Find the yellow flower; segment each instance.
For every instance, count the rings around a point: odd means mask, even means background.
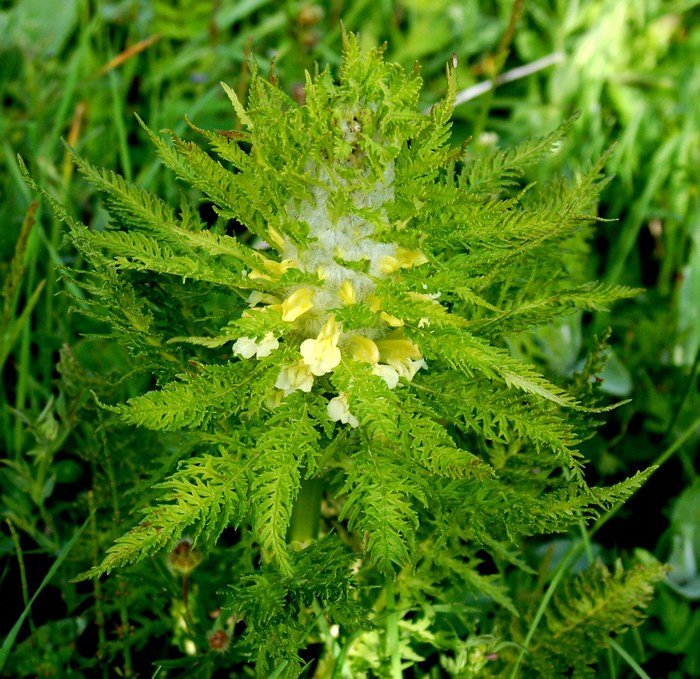
[[[278,348],[279,343],[272,333],[268,332],[261,341],[256,341],[254,338],[244,337],[239,338],[233,345],[233,352],[243,358],[249,359],[254,355],[258,358],[266,357],[272,353],[272,351]]]
[[[336,322],[334,316],[330,316],[324,325],[316,339],[308,339],[301,342],[300,350],[304,363],[309,366],[311,373],[317,376],[323,375],[333,370],[340,363],[341,354],[337,345],[341,331]]]
[[[388,365],[380,364],[373,366],[372,373],[384,379],[389,389],[393,389],[397,386],[399,378],[399,374],[396,369]]]
[[[381,309],[381,301],[375,294],[371,294],[366,297],[365,301],[371,310],[376,313]]]
[[[400,263],[398,259],[390,255],[385,255],[379,259],[378,265],[378,269],[380,273],[385,274],[389,274],[394,272],[400,268]]]
[[[408,296],[418,301],[426,301],[438,305],[437,299],[441,296],[441,292],[430,294],[425,293],[409,292]]]
[[[327,411],[330,418],[334,421],[339,421],[348,424],[354,428],[358,426],[359,422],[355,416],[350,413],[346,394],[343,393],[338,396],[330,400],[327,406]]]
[[[399,336],[376,341],[376,343],[379,349],[381,358],[387,362],[394,360],[403,360],[407,358],[414,359],[421,359],[420,349],[409,340]]]
[[[405,377],[408,381],[412,380],[418,370],[427,366],[421,355],[418,347],[409,340],[399,337],[389,339],[379,340],[376,343],[379,349],[381,359],[389,366],[395,370],[398,376]]]
[[[307,287],[301,287],[294,291],[282,304],[281,308],[282,316],[282,320],[288,322],[292,322],[305,313],[313,307],[313,299],[315,291],[311,288]]]
[[[374,341],[362,335],[353,335],[349,341],[349,348],[353,359],[362,362],[374,364],[378,363],[379,359],[379,349]]]
[[[355,304],[356,300],[356,293],[351,281],[349,280],[344,280],[340,287],[339,294],[340,299],[347,305]]]
[[[380,311],[380,318],[386,322],[390,326],[395,328],[400,327],[404,325],[404,321],[397,317],[387,313],[388,312]]]
[[[423,264],[429,261],[425,255],[419,250],[409,250],[402,247],[398,247],[396,253],[396,258],[401,268],[409,268]]]
[[[247,275],[251,280],[255,280],[259,279],[273,281],[272,277],[279,278],[289,269],[297,266],[297,263],[290,259],[286,259],[279,262],[262,257],[260,258],[265,268],[270,273],[262,273],[257,270],[253,270]]]
[[[364,362],[372,364],[372,373],[382,378],[390,389],[394,388],[398,385],[399,374],[396,369],[389,365],[379,364],[380,352],[376,342],[366,337],[361,335],[354,335],[349,340],[348,345],[353,359],[357,361]]]
[[[266,304],[279,304],[280,302],[279,298],[278,298],[273,295],[265,293],[256,290],[251,292],[247,300],[250,307],[255,307],[256,305],[261,303]]]
[[[300,390],[308,393],[312,389],[314,379],[308,365],[306,365],[302,359],[294,364],[284,367],[281,371],[275,383],[275,387],[283,390],[285,395],[297,390]]]
[[[411,268],[428,262],[426,256],[419,250],[411,250],[401,247],[397,247],[395,255],[385,255],[379,259],[377,266],[380,273],[388,275],[396,271],[400,268]]]
[[[268,226],[268,241],[278,247],[278,249],[283,250],[285,246],[284,240],[280,233],[272,226]]]
[[[280,406],[282,402],[285,395],[285,392],[279,389],[276,389],[266,396],[264,403],[268,409],[273,410]]]
[[[395,369],[399,377],[404,377],[410,382],[413,378],[419,369],[427,367],[427,365],[424,359],[412,360],[407,358],[402,360],[388,361],[389,365]]]

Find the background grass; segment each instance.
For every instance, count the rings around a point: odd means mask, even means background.
[[[231,129],[238,125],[218,81],[226,81],[244,98],[252,53],[264,73],[274,66],[281,88],[299,98],[305,70],[339,63],[340,19],[369,46],[388,40],[387,56],[409,68],[421,61],[426,109],[444,93],[444,64],[457,54],[460,89],[466,90],[524,66],[529,73],[465,101],[455,109],[454,143],[471,138],[471,149],[510,144],[551,130],[577,110],[581,114],[569,140],[549,162],[526,179],[535,181],[554,171],[571,173],[617,141],[608,169],[617,177],[607,188],[599,213],[609,221],[599,226],[587,267],[591,277],[646,288],[646,293],[610,313],[576,316],[512,345],[512,351],[545,363],[553,374],[567,377],[581,364],[583,347],[610,325],[613,330],[605,386],[612,401],[630,397],[631,402],[608,415],[599,436],[586,444],[593,477],[614,481],[660,460],[661,468],[630,503],[583,536],[606,561],[643,549],[675,567],[657,595],[650,621],[622,645],[653,676],[700,676],[700,613],[693,602],[700,597],[700,484],[697,479],[700,280],[700,3],[655,0],[404,1],[330,0],[316,3],[245,0],[152,1],[23,0],[0,3],[0,280],[4,280],[0,357],[4,383],[0,397],[0,511],[6,520],[0,540],[0,585],[11,612],[2,615],[0,634],[6,635],[57,559],[65,560],[38,596],[16,638],[7,668],[19,674],[91,676],[117,665],[127,675],[171,654],[172,609],[153,612],[152,602],[140,602],[123,575],[80,587],[67,582],[133,520],[128,513],[157,475],[142,457],[151,445],[162,470],[169,469],[167,442],[104,424],[90,392],[110,401],[137,393],[147,379],[118,347],[101,341],[99,324],[69,310],[81,306],[80,293],[60,273],[61,267],[80,268],[76,254],[63,244],[62,227],[33,197],[17,172],[16,153],[26,160],[34,177],[93,228],[102,229],[108,217],[98,197],[75,175],[60,140],[65,139],[83,155],[172,200],[184,189],[161,168],[132,114],[137,113],[153,129],[185,130],[184,115],[203,128]],[[636,671],[621,654],[612,654],[605,669],[613,677]],[[150,576],[175,596],[179,585],[161,563]],[[64,549],[92,509],[93,521],[69,555]],[[580,534],[539,548],[583,545]],[[542,597],[556,570],[542,577]],[[204,203],[201,215],[211,217],[211,207]]]

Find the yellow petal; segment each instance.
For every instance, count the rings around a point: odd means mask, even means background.
[[[272,333],[268,332],[261,340],[255,340],[254,338],[244,337],[237,339],[232,348],[233,352],[243,358],[250,358],[254,355],[258,358],[262,358],[268,356],[279,347],[279,343]]]
[[[374,365],[378,363],[379,359],[379,349],[374,341],[362,335],[353,335],[349,341],[349,348],[353,359],[362,362],[366,362]]]
[[[312,288],[306,287],[302,287],[293,292],[282,304],[281,312],[283,321],[292,322],[305,313],[313,307],[313,297],[315,292]]]
[[[285,259],[279,262],[261,256],[260,258],[263,265],[269,274],[275,277],[281,277],[289,268],[294,268],[298,264],[293,260],[289,259]],[[266,274],[261,273],[255,269],[248,276],[252,278],[266,278]]]
[[[351,281],[346,279],[341,285],[339,292],[339,296],[342,301],[347,305],[355,304],[356,300],[356,293]]]
[[[275,383],[275,388],[282,389],[285,395],[297,390],[306,392],[310,392],[313,386],[313,376],[308,366],[301,360],[293,364],[285,367],[283,367]]]
[[[342,393],[330,400],[327,406],[327,411],[329,416],[332,420],[347,424],[354,428],[359,427],[359,422],[355,416],[350,412],[346,394]]]
[[[273,295],[265,293],[256,290],[251,292],[247,300],[250,307],[254,307],[258,304],[279,304],[280,300]]]
[[[264,280],[271,281],[273,280],[271,276],[267,274],[261,272],[257,270],[251,270],[248,275],[248,278],[252,280]]]
[[[379,364],[372,367],[372,373],[382,378],[390,389],[394,389],[398,385],[399,375],[398,371],[394,368],[388,365]]]
[[[376,341],[379,350],[381,359],[386,362],[393,361],[401,361],[407,359],[421,359],[420,349],[408,339],[385,339]]]
[[[366,302],[371,310],[376,313],[381,309],[381,301],[376,295],[372,294],[366,298]]]
[[[378,265],[378,269],[380,273],[385,274],[389,274],[395,271],[400,268],[399,260],[395,257],[389,255],[385,255],[379,259]]]
[[[397,375],[411,381],[419,369],[427,367],[427,365],[424,359],[414,360],[407,358],[402,360],[389,360],[388,362],[392,368],[396,371]]]
[[[396,253],[396,258],[401,268],[409,268],[423,264],[429,261],[425,255],[419,250],[409,250],[402,247],[398,247]]]
[[[285,245],[284,240],[279,232],[272,226],[268,226],[268,240],[280,249],[283,250]]]
[[[389,325],[396,328],[404,325],[404,321],[397,317],[382,311],[379,316]]]

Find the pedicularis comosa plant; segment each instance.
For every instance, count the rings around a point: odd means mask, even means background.
[[[380,49],[363,54],[354,35],[346,35],[339,81],[327,70],[308,77],[302,106],[254,70],[246,107],[226,85],[241,131],[196,131],[211,151],[171,133],[171,145],[145,128],[162,160],[191,189],[178,208],[75,155],[82,174],[106,196],[112,222],[106,230],[90,230],[44,193],[69,228],[72,241],[92,268],[76,277],[91,295],[81,309],[109,322],[112,335],[155,380],[154,389],[120,404],[102,405],[125,424],[181,435],[166,439],[177,460],[155,486],[158,495],[135,524],[83,578],[100,576],[169,549],[178,555],[200,549],[192,582],[212,558],[229,559],[216,602],[230,622],[215,631],[218,666],[250,661],[259,676],[296,676],[304,671],[300,652],[312,642],[324,642],[315,676],[393,676],[429,657],[450,676],[507,676],[517,666],[536,677],[588,671],[611,635],[639,622],[661,568],[653,565],[608,569],[598,564],[564,584],[534,636],[522,647],[534,611],[532,602],[513,600],[511,584],[533,572],[522,557],[523,537],[563,532],[628,497],[644,480],[643,473],[609,488],[589,487],[577,445],[591,434],[599,353],[563,387],[508,351],[508,342],[577,309],[598,310],[637,291],[580,281],[586,239],[601,186],[603,160],[572,180],[525,188],[519,181],[523,168],[547,156],[566,134],[567,127],[513,149],[477,154],[449,147],[451,113],[456,93],[454,70],[448,65],[446,98],[425,115],[418,106],[421,77],[383,60]],[[212,202],[217,218],[213,225],[202,223],[197,206],[201,200]],[[230,526],[238,530],[228,551],[215,543]],[[201,660],[205,642],[186,647]],[[197,641],[197,616],[192,615],[189,635]]]

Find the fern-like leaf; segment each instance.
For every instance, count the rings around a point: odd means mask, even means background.
[[[247,513],[247,490],[250,461],[246,458],[246,449],[236,444],[232,449],[221,449],[220,456],[204,455],[185,461],[174,475],[164,482],[154,487],[162,491],[159,504],[143,511],[144,517],[136,526],[115,541],[109,549],[101,564],[78,576],[77,581],[108,573],[115,568],[131,564],[173,544],[189,529],[194,541],[214,542],[229,524],[238,524]]]
[[[563,585],[545,614],[546,627],[540,630],[526,657],[527,664],[541,676],[558,676],[570,667],[580,672],[595,662],[599,653],[608,645],[610,636],[623,634],[631,627],[635,627],[642,623],[645,617],[643,610],[649,602],[653,594],[655,584],[663,579],[667,570],[662,564],[636,565],[626,571],[618,560],[612,573],[601,562],[594,562],[587,572],[569,578]]]

